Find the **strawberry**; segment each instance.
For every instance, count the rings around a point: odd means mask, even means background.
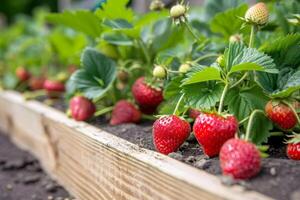
[[[259,150],[257,149],[255,145],[251,143],[244,140],[238,139],[230,139],[223,145],[220,151],[220,164],[222,169],[223,175],[229,175],[236,179],[248,179],[258,174],[261,168],[261,159]]]
[[[290,129],[294,127],[297,123],[297,119],[291,108],[290,108],[286,105],[282,103],[270,100],[266,105],[265,108],[266,115],[276,124],[283,129]]]
[[[296,143],[289,143],[287,146],[287,156],[291,159],[296,160],[300,160],[300,142]]]
[[[171,116],[164,116],[156,120],[153,125],[153,134],[154,144],[156,148],[159,152],[167,155],[168,154],[177,150],[184,142],[188,137],[191,131],[191,129],[190,124],[186,121],[174,115],[169,115]]]
[[[29,72],[23,67],[18,67],[16,70],[16,75],[21,82],[24,82],[30,79],[31,76],[30,72]]]
[[[145,82],[144,77],[139,77],[135,82],[132,87],[132,93],[137,103],[139,104],[141,111],[147,114],[151,114],[155,111],[158,106],[163,100],[162,90],[160,89],[154,88],[149,85]]]
[[[201,113],[196,119],[193,128],[195,136],[198,141],[202,146],[204,150],[204,153],[210,157],[217,156],[222,146],[228,139],[233,138],[238,128],[238,122],[235,117],[231,115],[225,116],[221,116],[217,114],[213,113]]]
[[[72,118],[73,118],[78,121],[83,121],[87,120],[93,116],[96,110],[96,108],[93,102],[86,98],[82,96],[76,96],[72,98],[70,102],[70,111]]]
[[[193,119],[196,119],[201,113],[202,112],[196,109],[190,109],[189,112],[189,117]]]
[[[157,65],[156,65],[153,70],[153,76],[157,78],[165,78],[167,74],[167,73],[164,67]]]
[[[44,77],[32,77],[29,81],[29,83],[30,89],[34,91],[35,90],[39,90],[43,89],[44,85],[45,79]]]
[[[46,90],[49,97],[54,98],[59,97],[65,90],[65,86],[62,82],[53,80],[48,80],[50,79],[46,80],[45,79],[44,85],[45,86],[43,86],[45,90]]]
[[[122,100],[118,101],[113,110],[112,115],[110,122],[111,125],[116,125],[126,123],[136,123],[140,121],[141,117],[141,112],[131,103],[125,100]]]
[[[296,134],[294,135],[293,135],[291,139],[288,142],[287,148],[286,151],[287,156],[291,159],[296,160],[300,160],[300,134]]]
[[[245,15],[245,20],[249,23],[255,24],[258,25],[265,25],[268,21],[269,16],[269,12],[267,7],[265,3],[264,3],[261,2],[254,5],[248,9]]]

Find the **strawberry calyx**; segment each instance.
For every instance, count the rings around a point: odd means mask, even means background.
[[[295,134],[291,135],[286,136],[288,137],[291,138],[284,143],[288,144],[296,144],[300,143],[300,134],[293,133]]]

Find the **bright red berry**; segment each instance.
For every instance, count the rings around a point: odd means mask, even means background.
[[[58,81],[52,80],[46,80],[44,83],[44,89],[46,90],[49,97],[54,97],[52,98],[58,97],[65,91],[65,87],[64,83]]]
[[[275,102],[271,100],[266,104],[265,109],[266,115],[276,124],[280,127],[284,129],[290,129],[294,127],[297,123],[297,119],[291,108],[284,104],[279,102]]]
[[[29,86],[31,90],[40,90],[44,88],[44,86],[45,78],[43,77],[34,77],[30,78],[29,82]]]
[[[196,119],[200,114],[202,112],[196,109],[190,109],[189,112],[189,117],[193,119]]]
[[[169,115],[171,116],[164,116],[156,120],[154,124],[153,125],[153,132],[154,144],[156,148],[159,152],[167,155],[168,154],[175,151],[182,145],[189,135],[191,131],[191,129],[190,124],[186,121],[174,115]]]
[[[211,113],[201,113],[196,119],[193,128],[195,136],[198,141],[202,146],[205,154],[210,157],[217,156],[222,146],[228,139],[233,138],[238,128],[238,122],[236,118],[232,115],[226,116],[221,116],[217,114]]]
[[[24,82],[30,79],[31,76],[30,72],[29,72],[23,67],[18,67],[16,70],[16,75],[21,82]]]
[[[84,121],[90,119],[94,114],[96,110],[96,108],[93,102],[86,98],[82,96],[76,96],[72,98],[70,102],[70,110],[72,118],[73,118],[78,121]]]
[[[112,115],[110,122],[111,125],[115,125],[127,123],[136,123],[140,121],[141,117],[141,112],[131,103],[125,100],[122,100],[118,101],[113,110]]]
[[[291,159],[296,160],[300,160],[300,142],[298,143],[289,143],[287,146],[287,156]]]
[[[260,153],[254,144],[251,143],[244,140],[238,139],[229,139],[222,147],[220,153],[220,164],[224,175],[229,175],[236,179],[248,179],[258,174],[261,168],[261,160]]]
[[[132,87],[132,93],[136,101],[139,105],[141,109],[141,111],[147,114],[151,114],[155,111],[158,106],[163,100],[163,96],[162,91],[161,89],[157,89],[150,86],[145,82],[144,77],[140,77],[140,78],[136,80]]]

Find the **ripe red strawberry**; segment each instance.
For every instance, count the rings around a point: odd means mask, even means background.
[[[196,119],[193,128],[195,136],[198,141],[202,146],[206,155],[210,157],[217,156],[222,146],[228,139],[233,138],[238,128],[238,122],[235,117],[231,115],[224,117],[217,114],[211,113],[201,113]]]
[[[141,112],[131,103],[125,100],[122,100],[118,101],[113,110],[112,115],[110,122],[111,125],[116,125],[126,123],[136,123],[140,121],[141,117]]]
[[[289,143],[287,146],[287,156],[291,159],[296,160],[300,160],[300,142],[296,143]]]
[[[16,75],[21,82],[24,82],[30,79],[31,76],[30,72],[29,72],[23,67],[18,67],[16,70]]]
[[[136,80],[132,87],[132,93],[137,103],[139,104],[141,111],[147,114],[151,114],[155,111],[158,106],[163,100],[162,90],[161,89],[157,89],[150,86],[145,82],[144,77],[140,77],[140,78]]]
[[[87,120],[93,116],[96,110],[96,108],[93,102],[86,98],[82,96],[76,96],[72,98],[70,102],[70,111],[72,118],[73,118],[78,121],[83,121]]]
[[[31,90],[39,90],[43,89],[44,85],[45,79],[44,77],[32,77],[29,81],[29,85]]]
[[[220,153],[220,164],[224,175],[229,175],[236,179],[248,179],[258,174],[261,168],[261,160],[260,153],[254,144],[251,143],[244,140],[238,139],[229,139],[222,147]]]
[[[276,124],[280,127],[284,129],[290,129],[294,127],[297,123],[297,119],[293,112],[291,108],[290,108],[286,105],[282,103],[270,100],[266,105],[265,108],[266,115]]]
[[[164,116],[156,120],[154,124],[153,125],[153,132],[154,144],[156,148],[159,152],[167,155],[168,154],[175,151],[182,145],[189,135],[191,131],[191,129],[190,124],[186,121],[174,115],[169,115],[171,116]]]
[[[49,97],[55,98],[61,96],[61,94],[65,91],[65,87],[64,83],[57,81],[53,80],[49,80],[49,79],[44,82],[44,86],[43,86],[47,93]]]
[[[202,112],[196,109],[190,109],[189,112],[189,117],[193,119],[196,119],[200,114]]]

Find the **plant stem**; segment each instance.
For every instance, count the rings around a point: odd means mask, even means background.
[[[203,41],[200,41],[199,37],[197,35],[192,29],[190,25],[186,22],[184,22],[184,24],[187,29],[196,40],[199,44]]]
[[[182,100],[183,100],[185,94],[182,94],[176,105],[176,106],[173,112],[173,115],[176,115],[176,113]]]
[[[283,101],[284,105],[285,104],[291,109],[295,116],[297,120],[298,124],[300,124],[300,119],[297,112],[293,106],[288,102],[284,100]]]
[[[214,57],[218,57],[219,55],[220,54],[215,54],[211,53],[213,54],[208,54],[200,57],[193,61],[191,62],[196,63],[207,58]]]
[[[253,48],[254,42],[255,37],[256,27],[255,25],[251,25],[251,30],[249,43],[249,47],[252,48]]]
[[[218,112],[220,115],[223,109],[225,97],[228,90],[229,85],[226,81],[225,86],[222,93],[219,105]]]
[[[144,119],[151,120],[152,121],[156,119],[154,116],[143,114],[142,117]]]
[[[148,64],[152,63],[151,62],[151,59],[147,49],[144,43],[140,38],[138,41],[138,43],[139,45],[142,50],[143,53]]]
[[[261,110],[255,109],[257,110],[254,110],[251,114],[249,118],[249,120],[246,131],[245,140],[248,141],[250,136],[250,133],[252,126],[255,115],[259,113],[263,114],[265,113]]]
[[[242,79],[240,79],[231,86],[230,88],[236,87],[238,85],[248,76],[248,72],[247,72],[240,78]]]
[[[249,116],[245,118],[240,121],[239,124],[240,125],[249,120]]]
[[[107,113],[113,110],[114,107],[112,105],[111,107],[107,107],[101,110],[97,111],[94,115],[94,117],[97,117]]]

